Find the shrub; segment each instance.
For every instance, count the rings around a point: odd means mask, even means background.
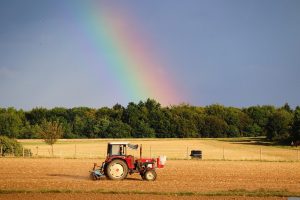
[[[15,156],[22,156],[23,154],[23,147],[17,140],[8,138],[9,137],[4,136],[0,136],[0,148],[2,147],[2,156],[10,155],[11,154]],[[31,149],[24,149],[24,156],[27,156],[31,157],[32,155]]]
[[[23,148],[21,144],[14,139],[11,139],[5,136],[0,136],[0,148],[2,145],[2,156],[4,156],[10,154],[14,154],[16,156],[21,156],[23,153]]]

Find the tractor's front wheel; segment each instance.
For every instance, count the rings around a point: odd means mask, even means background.
[[[142,178],[145,180],[149,181],[153,181],[156,180],[157,175],[155,171],[156,170],[147,170],[144,174]]]
[[[128,169],[127,165],[124,161],[119,159],[116,159],[107,164],[107,166],[105,168],[106,173],[105,173],[109,179],[114,180],[120,180],[125,179],[128,173]]]

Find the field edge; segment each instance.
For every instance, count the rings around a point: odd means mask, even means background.
[[[224,191],[202,192],[163,192],[129,191],[116,191],[99,189],[95,190],[80,190],[58,189],[41,189],[37,190],[21,189],[0,189],[0,195],[3,194],[38,194],[36,193],[45,194],[49,194],[70,193],[80,193],[87,194],[91,193],[100,194],[122,194],[126,195],[130,194],[143,195],[155,195],[166,196],[164,195],[173,196],[232,196],[255,197],[292,197],[290,196],[296,197],[300,197],[300,192],[291,192],[287,190],[273,190],[261,188],[262,189],[255,190],[237,189]]]

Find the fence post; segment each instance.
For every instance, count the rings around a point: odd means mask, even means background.
[[[260,146],[260,162],[262,159],[262,148]]]
[[[187,161],[189,158],[189,147],[187,146],[186,157]]]
[[[297,161],[299,161],[299,148],[297,151]]]
[[[223,145],[223,160],[225,160],[225,149]]]
[[[36,147],[36,156],[38,156],[38,151],[39,147],[37,145]]]
[[[150,158],[152,158],[152,151],[151,153],[152,148],[151,150],[151,144],[150,146]]]
[[[2,158],[3,150],[3,146],[1,144],[0,151],[0,155]]]
[[[77,147],[75,143],[75,149],[74,158],[76,158],[77,154],[76,156],[77,152]]]
[[[22,149],[22,154],[24,159],[25,153],[24,155],[25,151],[24,153],[24,146]]]
[[[12,156],[14,157],[15,156],[14,153],[14,148],[12,146]]]

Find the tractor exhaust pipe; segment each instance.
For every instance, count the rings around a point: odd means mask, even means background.
[[[142,157],[142,143],[140,146],[140,160]]]

